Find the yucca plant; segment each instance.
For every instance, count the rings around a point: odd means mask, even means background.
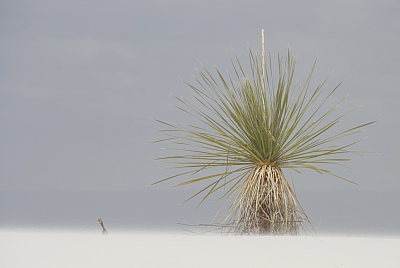
[[[335,174],[329,169],[329,165],[341,165],[349,159],[349,154],[356,153],[351,147],[361,140],[347,138],[358,133],[371,122],[344,129],[336,127],[347,113],[335,115],[336,108],[345,98],[338,100],[333,96],[339,85],[328,91],[325,87],[326,80],[314,87],[310,86],[315,64],[303,84],[293,83],[296,63],[289,50],[284,58],[278,55],[277,68],[274,73],[271,54],[265,71],[263,60],[249,50],[250,70],[248,75],[236,55],[231,61],[235,76],[223,75],[217,67],[214,75],[206,68],[198,71],[197,85],[186,83],[194,95],[191,100],[178,96],[179,109],[193,118],[193,123],[186,125],[175,124],[159,121],[168,128],[161,131],[167,137],[159,141],[171,143],[170,149],[177,153],[160,158],[184,170],[178,174],[156,182],[158,183],[172,179],[185,178],[177,186],[203,182],[201,189],[189,199],[199,195],[203,195],[200,203],[217,191],[222,191],[222,197],[230,201],[227,217],[222,218],[223,224],[230,227],[236,234],[298,234],[300,225],[308,219],[298,202],[294,191],[284,175],[283,170],[311,169],[322,174],[328,174],[347,180]]]

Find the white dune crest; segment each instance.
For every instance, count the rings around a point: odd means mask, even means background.
[[[0,231],[0,267],[101,267],[195,267],[298,267],[364,267],[400,267],[400,260],[397,255],[400,247],[400,237],[365,237],[272,237],[200,235],[185,235],[177,233],[148,232],[146,233],[124,232],[106,234],[85,232],[23,231]]]

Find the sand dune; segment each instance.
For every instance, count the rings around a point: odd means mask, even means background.
[[[102,235],[98,233],[83,232],[39,231],[10,231],[2,230],[0,234],[0,267],[105,267],[115,268],[122,267],[257,267],[356,267],[400,267],[400,260],[399,255],[400,241],[399,237],[294,237],[258,237],[203,235],[188,235],[177,233],[146,233],[124,232]]]

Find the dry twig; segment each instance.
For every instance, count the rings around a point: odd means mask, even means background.
[[[109,233],[107,232],[105,226],[104,228],[104,224],[101,218],[99,218],[98,221],[102,228],[102,234],[105,235]]]

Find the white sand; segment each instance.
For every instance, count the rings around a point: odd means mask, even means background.
[[[203,268],[210,267],[294,267],[298,268],[327,267],[400,267],[400,238],[364,238],[342,237],[250,237],[228,236],[193,236],[171,233],[120,233],[105,235],[98,233],[71,232],[17,231],[4,231],[0,232],[0,267],[58,267],[98,267],[102,268],[135,267],[199,267]]]

